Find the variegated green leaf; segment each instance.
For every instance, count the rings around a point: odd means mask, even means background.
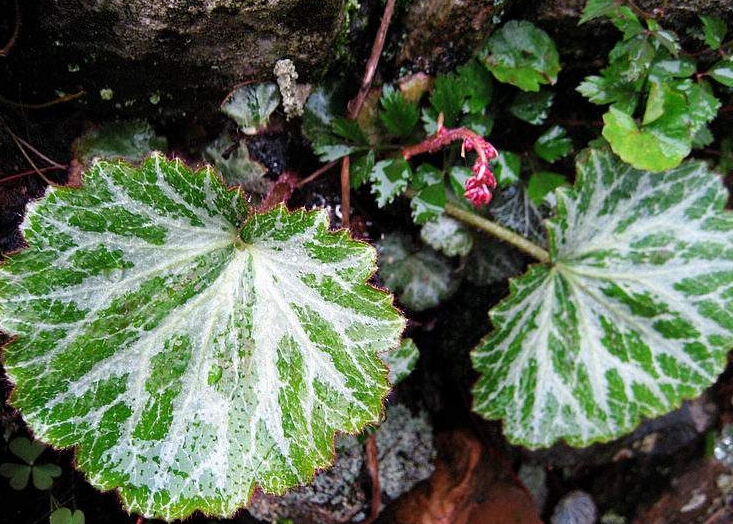
[[[475,410],[488,418],[502,418],[510,441],[532,447],[548,446],[561,439],[575,446],[611,439],[631,430],[642,418],[662,414],[679,405],[683,399],[695,396],[714,381],[725,365],[727,351],[733,347],[733,215],[723,210],[728,196],[719,178],[700,163],[688,163],[659,174],[635,170],[605,151],[590,151],[579,161],[576,188],[557,190],[557,217],[549,221],[551,265],[536,265],[511,283],[511,295],[490,312],[495,331],[474,350],[473,363],[482,376],[474,388]]]
[[[421,311],[436,306],[454,293],[460,283],[447,259],[428,247],[417,248],[408,236],[400,233],[391,233],[378,242],[379,258],[379,276],[387,288],[396,292],[401,304],[414,311]]]
[[[441,213],[436,219],[423,224],[420,234],[422,240],[433,248],[444,253],[446,256],[464,256],[468,254],[473,246],[473,236],[470,230],[462,223]]]
[[[375,250],[349,238],[345,232],[329,232],[326,212],[287,211],[282,205],[264,214],[251,215],[242,193],[226,189],[211,169],[193,173],[179,163],[153,155],[139,169],[122,162],[98,162],[86,175],[83,190],[55,189],[29,208],[23,229],[30,247],[0,265],[0,327],[15,337],[5,350],[4,365],[15,388],[11,396],[38,438],[60,447],[76,446],[78,467],[101,489],[117,488],[127,509],[152,517],[178,519],[198,510],[215,515],[230,515],[247,502],[256,484],[273,493],[310,480],[315,470],[331,463],[335,431],[354,432],[379,418],[387,388],[387,370],[378,355],[396,345],[404,323],[388,295],[365,284],[375,268]]]
[[[419,349],[411,338],[404,338],[396,349],[384,354],[382,358],[389,368],[389,382],[394,385],[400,382],[404,379],[412,372],[416,365],[419,358]]]

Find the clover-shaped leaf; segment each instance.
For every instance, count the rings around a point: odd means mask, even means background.
[[[52,512],[49,518],[49,524],[85,524],[85,514],[80,510],[73,511],[65,507],[61,507]]]
[[[9,479],[9,483],[12,488],[18,490],[24,489],[31,478],[35,487],[40,490],[48,490],[53,483],[53,479],[61,475],[61,468],[53,464],[35,464],[36,460],[46,448],[41,442],[30,440],[24,437],[19,437],[10,441],[9,448],[12,453],[25,462],[25,464],[13,463],[3,463],[0,467],[0,475]]]
[[[310,480],[315,470],[331,463],[335,431],[354,432],[379,419],[388,385],[386,368],[378,355],[397,345],[404,321],[393,306],[391,296],[366,284],[375,269],[376,251],[367,244],[350,239],[345,231],[330,232],[326,211],[287,211],[282,205],[262,214],[253,213],[241,191],[227,189],[211,168],[192,172],[180,163],[153,154],[139,168],[120,161],[98,161],[85,175],[83,189],[53,188],[45,198],[30,205],[22,227],[29,247],[0,264],[0,328],[14,336],[4,352],[4,366],[15,387],[10,399],[39,438],[58,447],[75,446],[77,465],[99,489],[116,489],[128,510],[171,520],[199,511],[225,517],[246,504],[256,485],[273,493]]]

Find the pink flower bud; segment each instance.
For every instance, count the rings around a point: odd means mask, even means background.
[[[463,196],[473,203],[474,206],[478,207],[489,204],[492,198],[492,193],[486,185],[477,185],[471,188],[467,187]]]

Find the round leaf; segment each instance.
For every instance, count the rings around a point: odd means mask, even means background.
[[[490,70],[499,81],[512,84],[524,91],[539,91],[540,84],[555,84],[560,69],[559,56],[553,40],[542,30],[527,21],[510,21],[490,37],[480,57],[485,66]]]
[[[558,190],[557,217],[549,221],[551,265],[533,265],[525,275],[511,282],[511,295],[489,313],[495,329],[473,352],[473,364],[482,375],[474,388],[475,410],[487,418],[503,418],[507,437],[515,443],[533,447],[548,446],[560,440],[580,446],[617,437],[633,429],[642,419],[668,412],[712,383],[725,366],[727,352],[733,345],[733,215],[724,210],[728,194],[720,180],[701,163],[688,163],[661,174],[633,170],[608,152],[592,151],[579,161],[576,187]]]
[[[315,470],[331,463],[335,431],[354,432],[380,418],[388,373],[378,355],[396,345],[404,323],[388,295],[365,284],[375,269],[375,249],[340,232],[330,233],[325,211],[290,213],[283,207],[251,217],[243,194],[225,188],[216,174],[207,169],[193,173],[181,164],[154,155],[139,168],[120,162],[99,162],[86,174],[83,190],[53,189],[45,199],[30,205],[23,229],[30,247],[0,265],[0,326],[15,337],[5,350],[4,365],[15,387],[10,400],[20,410],[38,438],[60,447],[76,446],[78,467],[101,489],[116,488],[129,511],[170,520],[198,511],[221,516],[231,515],[248,500],[256,485],[273,493],[310,480]]]

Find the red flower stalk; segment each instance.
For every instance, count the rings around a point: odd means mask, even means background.
[[[496,149],[480,135],[466,128],[457,128],[451,129],[443,127],[441,118],[439,119],[438,126],[435,134],[419,143],[405,148],[401,151],[406,161],[412,157],[427,152],[434,152],[457,140],[463,140],[462,152],[465,157],[465,151],[476,151],[477,157],[472,167],[473,175],[466,180],[464,187],[465,191],[464,196],[477,207],[490,203],[492,196],[492,190],[498,185],[490,168],[489,161],[498,155]]]

